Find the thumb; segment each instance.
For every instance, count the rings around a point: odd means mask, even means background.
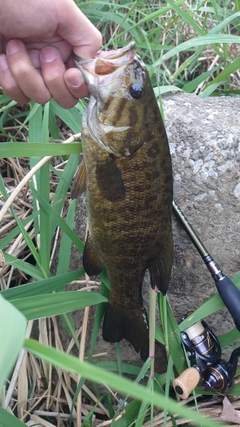
[[[86,58],[94,58],[102,43],[102,38],[101,34],[97,29],[80,10],[74,2],[73,0],[64,0],[58,8],[58,17],[59,23],[58,30],[58,34],[72,46],[75,54],[81,57]]]

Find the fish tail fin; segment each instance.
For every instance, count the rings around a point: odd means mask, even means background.
[[[148,323],[144,308],[140,306],[139,309],[130,310],[122,308],[117,308],[109,303],[104,317],[103,328],[103,337],[105,341],[110,342],[119,342],[124,338],[128,340],[133,346],[137,353],[140,352],[141,360],[146,360],[149,355]]]

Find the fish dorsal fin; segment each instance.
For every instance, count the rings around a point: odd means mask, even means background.
[[[83,255],[83,266],[86,272],[89,276],[91,276],[99,274],[102,270],[104,266],[104,264],[101,257],[98,252],[90,236],[89,232],[88,232]]]
[[[86,168],[84,159],[82,158],[78,169],[76,174],[74,180],[72,187],[71,194],[71,198],[74,199],[79,195],[86,191]]]
[[[121,199],[125,197],[126,192],[122,176],[120,171],[116,164],[114,159],[110,155],[108,159],[104,164],[98,164],[96,170],[96,174],[97,180],[103,199],[110,201],[116,201]]]
[[[172,262],[173,256],[173,251],[172,234],[170,231],[168,239],[164,248],[164,252],[159,255],[152,264],[149,268],[151,283],[151,287],[155,290],[160,290],[164,296],[167,292],[168,287],[171,275]]]

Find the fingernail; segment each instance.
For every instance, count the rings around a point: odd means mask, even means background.
[[[8,68],[8,63],[7,59],[5,55],[0,55],[0,70],[2,71],[6,71],[9,67]]]
[[[81,75],[76,74],[76,75],[74,74],[69,76],[68,77],[68,82],[72,87],[76,88],[80,87],[83,83],[83,78],[82,80]]]
[[[19,42],[14,40],[13,40],[9,42],[8,43],[6,47],[6,51],[8,55],[12,55],[16,53],[20,50],[20,46],[21,47]]]
[[[54,48],[50,47],[46,47],[42,49],[40,57],[43,62],[52,62],[56,59],[58,55],[58,51]]]

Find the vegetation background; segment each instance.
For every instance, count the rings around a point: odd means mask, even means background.
[[[154,380],[149,376],[152,360],[147,360],[141,369],[122,363],[119,346],[116,346],[117,362],[94,362],[94,347],[110,286],[105,274],[100,275],[101,281],[91,282],[84,274],[84,269],[68,272],[72,243],[82,252],[85,244],[72,232],[76,202],[70,199],[70,189],[81,151],[80,137],[81,117],[85,104],[82,100],[71,110],[63,110],[53,100],[43,106],[34,103],[21,107],[0,92],[0,223],[0,322],[2,326],[0,330],[0,386],[1,392],[0,427],[47,426],[117,426],[164,426],[191,423],[208,426],[210,421],[200,415],[202,404],[193,396],[190,400],[197,410],[191,410],[168,397],[175,371],[179,373],[188,365],[180,343],[179,330],[184,324],[178,326],[165,297],[160,299],[162,329],[157,328],[157,338],[166,345],[170,357],[166,374],[155,376]],[[103,33],[104,49],[120,47],[134,38],[139,53],[148,67],[156,95],[174,91],[194,93],[201,97],[227,95],[235,96],[240,94],[240,43],[240,0],[233,0],[185,0],[147,1],[89,1],[77,2],[80,8]],[[97,305],[96,319],[90,355],[84,353],[89,305]],[[217,295],[191,315],[191,324],[222,307],[220,299]],[[58,332],[58,324],[55,316],[59,316],[71,338],[69,348],[63,348]],[[70,313],[80,308],[84,309],[83,326],[77,331]],[[228,345],[231,350],[239,333],[234,329],[220,339],[222,346]],[[51,264],[58,244],[60,249],[56,274],[51,275]],[[110,390],[104,394],[98,391],[97,384],[106,384]],[[64,292],[68,283],[74,283],[79,290]],[[74,346],[79,350],[79,359],[70,355]],[[33,328],[38,331],[38,340],[30,339]],[[232,395],[239,396],[240,387],[236,384]],[[240,275],[233,279],[240,288]],[[131,374],[132,381],[127,380],[123,374]],[[92,382],[91,391],[86,384],[86,379]],[[139,384],[144,376],[147,382],[144,386]],[[219,425],[216,421],[211,421],[211,427]],[[215,412],[207,411],[213,418]]]

